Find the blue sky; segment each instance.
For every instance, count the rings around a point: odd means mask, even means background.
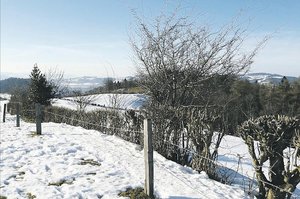
[[[256,41],[260,40],[263,36],[271,34],[272,37],[256,58],[250,72],[264,72],[277,73],[285,75],[300,76],[300,1],[296,0],[201,0],[182,0],[178,1],[172,0],[62,0],[1,0],[1,72],[22,73],[29,74],[36,62],[43,71],[56,67],[61,70],[68,76],[82,76],[86,75],[99,76],[109,76],[120,77],[135,74],[135,67],[132,60],[132,53],[129,43],[129,37],[133,31],[135,20],[131,10],[134,10],[140,17],[150,21],[161,13],[171,13],[178,7],[180,14],[188,16],[199,24],[207,24],[213,27],[217,27],[229,23],[234,18],[239,16],[239,22],[245,25],[250,21],[249,30],[249,39],[246,43],[250,49]]]

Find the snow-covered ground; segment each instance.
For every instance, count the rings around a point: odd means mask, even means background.
[[[85,129],[64,124],[50,123],[42,123],[42,136],[33,136],[36,124],[21,122],[21,127],[16,127],[15,116],[8,115],[5,123],[0,123],[1,136],[0,157],[0,195],[9,198],[28,198],[29,193],[37,198],[99,198],[108,199],[119,198],[118,193],[129,187],[144,187],[144,163],[143,152],[139,146],[125,141],[115,136],[109,136],[97,131]],[[246,193],[255,191],[257,187],[252,183],[253,175],[253,170],[246,146],[240,138],[229,136],[225,136],[220,147],[219,163],[232,170],[232,173],[228,173],[232,186],[226,185],[209,179],[205,173],[199,174],[188,167],[184,167],[166,159],[155,152],[154,157],[154,183],[155,194],[161,198],[179,199],[218,198],[252,198]],[[300,196],[299,185],[293,196]],[[1,101],[1,106],[5,102]]]
[[[145,104],[146,100],[146,96],[142,94],[99,94],[95,95],[90,96],[92,99],[91,104],[95,104],[93,105],[89,105],[86,107],[86,111],[91,111],[99,109],[103,109],[103,107],[113,107],[123,109],[131,109],[138,110]],[[76,101],[75,103],[76,97],[66,97],[68,98],[59,99],[55,99],[52,101],[52,105],[55,106],[67,108],[74,110],[76,110],[77,106]]]
[[[1,123],[1,160],[0,167],[1,175],[0,184],[1,188],[0,195],[10,198],[25,198],[30,194],[40,198],[119,198],[118,193],[125,190],[129,187],[142,187],[144,183],[144,164],[143,153],[137,145],[127,142],[115,136],[109,136],[93,130],[86,130],[80,127],[75,127],[64,124],[48,123],[43,124],[43,136],[33,136],[32,133],[35,129],[35,124],[22,122],[19,128],[15,127],[15,117],[8,115],[6,123]],[[248,198],[242,189],[236,186],[228,186],[209,179],[205,173],[199,174],[189,168],[181,166],[171,161],[167,160],[159,154],[154,153],[155,189],[155,194],[161,198],[185,198]],[[57,186],[59,182],[64,182],[61,186]],[[83,164],[87,162],[92,162],[92,164]]]
[[[10,94],[4,93],[0,93],[0,100],[1,98],[4,99],[9,100],[11,96]]]

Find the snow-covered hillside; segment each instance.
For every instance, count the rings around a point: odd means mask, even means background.
[[[122,81],[125,79],[129,80],[135,78],[130,76],[126,77],[114,78],[109,77],[105,77],[87,76],[81,76],[83,77],[78,77],[66,78],[63,82],[64,85],[68,87],[69,87],[70,90],[80,90],[84,92],[102,86],[104,86],[107,81],[107,80],[118,81]]]
[[[10,100],[11,95],[6,93],[0,93],[0,100]]]
[[[268,73],[249,73],[241,77],[243,79],[247,79],[249,82],[254,83],[256,82],[260,84],[276,84],[280,83],[282,79],[285,76],[281,75]],[[298,78],[290,76],[286,76],[287,79],[291,82],[295,81]]]
[[[139,110],[146,102],[147,97],[145,95],[141,94],[96,94],[98,95],[93,95],[92,94],[91,99],[93,99],[90,104],[90,105],[87,106],[86,111],[90,111],[99,109],[103,109],[103,107],[109,107],[107,108],[113,107],[123,109],[130,109]],[[55,106],[67,108],[74,110],[76,110],[77,106],[75,101],[77,97],[67,97],[69,98],[55,99],[52,101],[52,105]]]

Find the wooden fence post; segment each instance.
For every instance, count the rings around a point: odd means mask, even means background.
[[[16,126],[19,127],[20,127],[20,103],[17,103],[16,106]]]
[[[154,175],[153,156],[152,136],[152,123],[150,119],[145,119],[144,122],[144,148],[145,168],[145,187],[144,189],[146,194],[151,198],[153,198],[154,194]]]
[[[8,103],[6,108],[6,112],[9,113],[11,113],[11,103]]]
[[[41,108],[41,104],[37,103],[35,104],[36,114],[36,131],[37,135],[41,135],[41,131],[42,131],[41,127],[42,117]]]
[[[7,104],[4,104],[3,115],[3,124],[5,122],[6,112],[6,110]]]

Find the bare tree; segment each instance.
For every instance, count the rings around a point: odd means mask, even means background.
[[[108,99],[109,97],[108,101],[109,99],[108,103],[111,108],[115,110],[117,110],[121,108],[125,102],[124,101],[124,96],[120,95],[122,94],[115,93],[111,93],[110,95],[109,93]]]
[[[259,49],[267,39],[264,39],[253,49],[249,52],[243,51],[243,45],[246,37],[247,31],[238,25],[232,24],[213,31],[207,26],[197,26],[189,21],[188,18],[183,18],[173,15],[169,17],[163,16],[158,17],[152,24],[148,24],[139,18],[136,34],[131,39],[132,46],[134,53],[141,85],[147,92],[150,97],[150,101],[147,108],[150,116],[154,121],[155,137],[154,148],[164,155],[171,159],[178,161],[182,160],[182,156],[186,156],[185,152],[180,152],[178,145],[195,149],[202,157],[194,156],[194,168],[198,170],[206,170],[201,165],[195,162],[202,162],[201,158],[208,159],[212,159],[216,158],[217,148],[212,155],[209,150],[214,131],[218,131],[223,130],[218,126],[214,125],[216,118],[222,118],[222,107],[226,105],[226,99],[221,99],[218,94],[222,87],[233,76],[247,71]],[[224,134],[220,134],[219,138],[215,146],[218,147]],[[185,164],[186,160],[179,163]]]
[[[85,95],[79,90],[75,91],[73,91],[74,97],[73,103],[74,102],[76,104],[77,108],[78,111],[83,112],[85,111],[87,106],[89,105],[95,100],[96,96],[94,95]]]
[[[138,22],[138,29],[131,41],[137,64],[140,78],[142,85],[150,94],[154,101],[172,106],[189,105],[197,104],[197,99],[204,81],[216,75],[223,75],[238,74],[247,71],[248,67],[252,64],[254,56],[265,41],[265,39],[260,43],[250,52],[243,53],[242,49],[244,41],[246,37],[246,30],[231,24],[216,31],[212,31],[206,26],[197,27],[188,21],[188,18],[179,18],[174,15],[170,17],[161,16],[157,18],[154,24],[147,24],[140,20]]]
[[[52,84],[54,95],[55,93],[55,97],[60,97],[65,93],[66,93],[68,89],[67,86],[64,81],[64,72],[56,68],[49,68],[46,74],[46,78],[48,82],[49,82],[51,86]]]

